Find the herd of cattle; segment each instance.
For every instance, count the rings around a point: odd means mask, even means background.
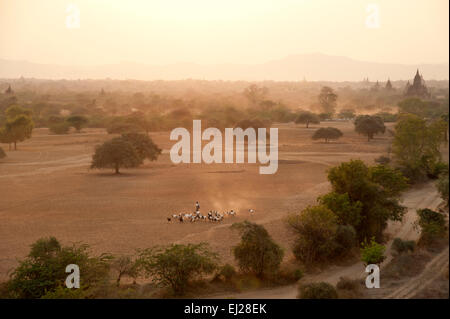
[[[233,210],[227,211],[220,213],[217,211],[210,210],[207,215],[203,215],[198,209],[193,213],[184,213],[174,214],[166,219],[169,222],[174,221],[185,222],[185,221],[189,222],[204,221],[217,222],[221,222],[226,217],[232,217],[236,216],[236,212]],[[249,209],[249,213],[254,214],[254,209]]]

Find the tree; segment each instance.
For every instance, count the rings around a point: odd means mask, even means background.
[[[268,93],[268,89],[265,87],[258,87],[257,85],[253,84],[252,84],[244,90],[243,94],[253,106],[257,105],[264,100]]]
[[[6,154],[2,148],[0,146],[0,159],[6,157]]]
[[[116,174],[119,174],[119,170],[121,167],[130,168],[137,167],[142,163],[142,159],[131,143],[119,137],[106,142],[100,146],[96,147],[95,152],[92,158],[91,168],[113,168]]]
[[[353,119],[355,116],[355,110],[353,109],[342,109],[339,114],[339,118],[344,119]]]
[[[111,264],[111,268],[117,272],[117,275],[116,284],[118,288],[120,285],[120,281],[123,276],[127,276],[133,278],[135,282],[139,272],[137,262],[133,260],[134,259],[130,256],[119,256],[115,258],[114,258]]]
[[[55,237],[38,239],[31,247],[30,252],[26,258],[19,262],[19,266],[12,272],[11,277],[7,284],[8,290],[12,298],[39,298],[63,286],[68,274],[65,271],[67,265],[72,264],[78,265],[80,269],[80,289],[87,290],[108,276],[110,255],[103,255],[96,257],[89,257],[89,246],[82,244],[63,247]]]
[[[322,205],[326,206],[329,209],[336,215],[338,219],[338,223],[341,225],[349,225],[356,229],[357,229],[360,223],[362,218],[361,213],[363,208],[363,204],[359,200],[353,201],[350,200],[348,193],[344,193],[342,194],[334,192],[331,192],[318,198],[318,202]]]
[[[125,141],[130,143],[133,147],[141,160],[147,159],[151,161],[155,161],[161,153],[162,151],[152,140],[148,135],[137,133],[124,133],[121,138]]]
[[[322,87],[322,88],[318,97],[320,106],[321,106],[323,112],[325,113],[329,113],[333,114],[335,113],[336,103],[338,97],[334,92],[332,88],[326,86]]]
[[[442,132],[431,125],[427,124],[425,120],[413,114],[407,114],[402,116],[395,126],[395,133],[393,143],[393,153],[395,161],[401,168],[406,176],[413,180],[419,179],[429,172],[431,167],[441,160],[440,145],[443,140]]]
[[[319,124],[320,122],[320,120],[318,116],[313,113],[304,111],[306,112],[301,112],[298,116],[295,121],[296,124],[306,124],[306,128],[310,127],[309,126],[309,124]]]
[[[217,267],[218,258],[216,254],[210,251],[206,243],[190,244],[185,245],[173,244],[167,247],[157,247],[144,250],[140,252],[137,262],[141,270],[157,284],[164,287],[170,287],[175,295],[181,295],[185,293],[189,281],[193,280],[197,277],[206,274],[211,274]]]
[[[21,115],[24,115],[30,117],[32,116],[32,111],[28,109],[26,109],[17,105],[13,105],[9,107],[8,107],[5,112],[7,119],[13,119]]]
[[[74,116],[69,116],[66,120],[69,124],[75,128],[77,132],[80,132],[82,128],[83,127],[88,123],[88,119],[86,117],[79,115],[72,115]]]
[[[299,260],[307,264],[311,264],[317,262],[322,262],[327,260],[334,256],[336,246],[335,241],[335,237],[338,227],[336,215],[331,210],[324,206],[311,206],[306,208],[299,214],[289,216],[288,221],[288,225],[293,229],[297,236],[293,250],[295,257]]]
[[[337,193],[329,196],[333,199],[336,198],[340,200],[339,204],[331,201],[323,200],[324,204],[330,205],[329,209],[336,209],[338,215],[348,219],[348,221],[355,229],[360,240],[374,237],[378,240],[382,240],[382,232],[387,227],[387,220],[400,221],[407,209],[399,204],[399,199],[401,192],[407,188],[406,179],[398,171],[382,165],[371,167],[367,167],[363,161],[359,160],[350,160],[352,161],[342,163],[338,166],[331,168],[328,172],[328,178],[332,187],[332,192]],[[347,194],[349,203],[345,203],[344,198],[339,198],[336,194]],[[344,214],[341,210],[344,208],[348,212]],[[356,215],[359,211],[359,217]]]
[[[26,139],[31,138],[33,127],[34,129],[34,124],[32,120],[29,116],[23,115],[19,115],[7,121],[4,128],[1,133],[2,137],[0,139],[5,142],[14,144],[14,150],[17,150],[17,143],[25,140]]]
[[[373,139],[374,135],[381,133],[385,134],[384,133],[386,129],[382,119],[380,117],[376,116],[365,115],[361,115],[356,118],[354,123],[356,132],[363,135],[367,135],[369,141]]]
[[[247,221],[240,223],[236,223],[232,225],[233,228],[238,230],[241,234],[241,241],[237,246],[233,247],[233,253],[236,260],[238,261],[239,267],[243,272],[250,272],[261,278],[268,274],[273,273],[278,269],[284,255],[283,251],[279,245],[275,243],[264,227]]]
[[[312,137],[313,140],[322,139],[324,139],[327,144],[329,139],[336,139],[340,138],[343,134],[339,129],[331,127],[326,127],[328,128],[320,128],[316,130]]]

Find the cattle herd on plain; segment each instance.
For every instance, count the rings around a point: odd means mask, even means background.
[[[174,214],[167,218],[167,222],[177,221],[182,223],[185,222],[210,221],[208,222],[219,222],[223,221],[225,217],[235,217],[237,212],[233,209],[229,211],[228,210],[221,213],[215,210],[210,210],[207,215],[203,215],[200,211],[200,206],[197,201],[195,207],[195,212],[191,213],[182,213]],[[252,214],[254,213],[254,209],[248,209],[249,213]]]

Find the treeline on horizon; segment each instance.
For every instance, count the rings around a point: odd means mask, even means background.
[[[257,120],[267,127],[276,122],[292,122],[303,112],[310,111],[315,113],[323,119],[349,119],[354,115],[378,113],[386,121],[396,120],[394,115],[398,110],[398,104],[405,99],[404,83],[392,81],[393,89],[386,88],[386,83],[365,81],[337,83],[328,82],[260,82],[256,83],[244,82],[204,81],[189,80],[181,81],[111,81],[90,80],[70,81],[62,80],[58,81],[20,79],[16,80],[0,80],[0,127],[7,121],[5,111],[9,106],[17,105],[29,110],[35,127],[54,127],[53,133],[68,133],[68,125],[61,124],[70,116],[82,116],[86,118],[84,126],[94,128],[107,128],[112,133],[123,133],[142,129],[131,128],[128,123],[135,123],[136,118],[145,119],[143,131],[153,131],[168,130],[178,126],[189,127],[194,117],[206,121],[208,126],[221,128],[226,127],[234,127],[241,120]],[[427,99],[429,107],[439,113],[448,108],[448,81],[430,81],[434,86],[429,87],[431,97]],[[330,88],[329,92],[335,96],[332,101],[325,101],[321,98],[324,88]]]

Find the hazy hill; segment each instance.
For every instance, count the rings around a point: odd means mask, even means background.
[[[294,55],[260,64],[246,65],[232,64],[204,65],[192,63],[182,63],[160,66],[126,62],[109,65],[87,66],[76,66],[41,64],[24,61],[19,61],[0,59],[0,78],[17,78],[22,76],[26,78],[71,79],[87,78],[98,79],[104,78],[121,79],[156,80],[174,80],[190,78],[194,79],[217,80],[261,80],[294,81],[298,80],[357,81],[367,77],[372,81],[378,80],[384,81],[389,77],[393,80],[407,80],[412,79],[418,67],[425,79],[445,80],[449,79],[449,63],[439,64],[428,64],[412,65],[379,63],[360,61],[344,57],[319,54],[304,54],[302,55]]]

